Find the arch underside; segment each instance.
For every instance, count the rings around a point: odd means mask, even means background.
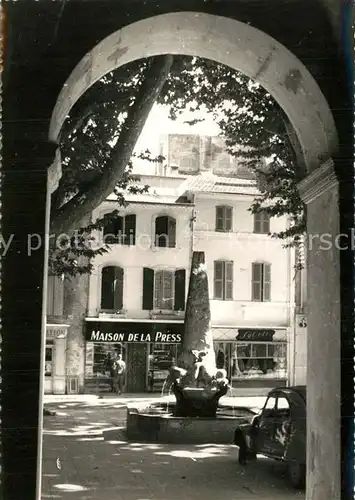
[[[84,94],[86,90],[106,74],[130,62],[144,58],[166,54],[196,56],[216,61],[243,73],[250,78],[260,83],[274,98],[287,115],[296,133],[301,146],[307,168],[309,172],[332,156],[337,149],[338,141],[334,120],[328,104],[315,80],[299,59],[277,41],[266,34],[246,24],[228,18],[195,12],[180,12],[160,15],[131,24],[108,36],[93,48],[76,66],[62,88],[53,112],[50,125],[49,137],[51,141],[56,142],[65,119],[76,101]]]

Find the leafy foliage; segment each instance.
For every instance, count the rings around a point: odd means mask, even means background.
[[[303,177],[304,172],[295,148],[295,142],[287,116],[272,97],[256,82],[226,66],[204,59],[184,57],[176,66],[180,72],[171,75],[160,98],[160,102],[168,105],[170,109],[170,118],[175,119],[186,110],[196,116],[187,122],[193,124],[202,120],[200,112],[205,110],[212,114],[221,131],[229,153],[254,173],[260,194],[254,201],[250,208],[253,214],[262,210],[274,217],[289,216],[291,225],[287,230],[271,235],[285,240],[286,246],[298,244],[300,236],[305,232],[305,210],[297,189],[297,183]]]
[[[287,245],[296,245],[305,229],[305,211],[297,190],[297,183],[303,175],[295,147],[295,139],[291,137],[288,118],[270,95],[258,83],[227,67],[209,60],[184,56],[175,56],[173,65],[157,102],[169,106],[171,119],[175,119],[187,109],[195,116],[188,122],[192,124],[202,120],[201,111],[210,111],[219,126],[229,153],[253,171],[260,193],[249,209],[254,213],[263,210],[275,217],[288,215],[292,225],[285,231],[272,235],[285,241]],[[86,92],[73,108],[64,125],[60,140],[63,174],[58,188],[52,197],[52,213],[64,206],[71,198],[79,193],[84,193],[95,180],[104,175],[114,147],[120,140],[120,132],[142,83],[149,60],[135,62],[106,75]],[[52,247],[50,257],[50,271],[59,275],[73,276],[91,271],[90,259],[109,250],[108,245],[93,249],[91,244],[93,232],[103,227],[103,218],[81,228],[68,238],[65,248]],[[148,188],[136,185],[138,179],[132,176],[132,164],[131,160],[122,179],[117,181],[117,207],[126,205],[124,192],[135,193],[145,192]],[[156,162],[163,161],[162,157],[152,158],[148,150],[136,155],[140,158]],[[111,215],[116,218],[119,212],[115,210]]]
[[[71,277],[92,272],[93,267],[91,261],[95,256],[102,255],[110,251],[110,246],[106,243],[98,238],[98,231],[102,230],[105,224],[115,219],[120,216],[120,210],[116,209],[111,212],[80,228],[70,235],[63,235],[59,238],[54,239],[50,253],[49,260],[49,269],[51,274],[62,276]],[[119,207],[124,207],[128,204],[124,194],[130,194],[134,195],[148,192],[149,186],[142,186],[136,184],[139,182],[139,177],[131,174],[133,166],[131,162],[124,175],[117,183],[115,193],[117,200],[115,204]],[[147,151],[143,156],[153,162]]]

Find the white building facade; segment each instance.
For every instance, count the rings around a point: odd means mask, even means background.
[[[169,368],[178,356],[184,333],[183,325],[192,253],[196,250],[205,252],[211,303],[211,321],[217,365],[226,368],[233,387],[269,387],[294,383],[295,304],[294,277],[294,250],[283,248],[281,241],[270,238],[269,233],[285,230],[288,223],[286,218],[268,219],[264,214],[255,216],[248,210],[257,193],[253,180],[222,177],[207,172],[194,175],[169,177],[153,176],[142,177],[141,182],[150,186],[149,194],[128,197],[129,204],[125,208],[118,207],[113,197],[102,204],[93,214],[93,220],[118,208],[121,218],[114,224],[108,223],[104,233],[111,240],[109,252],[95,258],[88,294],[88,311],[85,330],[86,363],[85,368],[86,387],[89,392],[104,383],[109,371],[106,361],[114,351],[122,353],[127,363],[127,391],[161,390]]]

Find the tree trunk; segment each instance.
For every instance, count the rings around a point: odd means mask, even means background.
[[[85,319],[87,312],[89,285],[90,274],[86,274],[70,279],[65,279],[64,284],[64,320],[69,325],[67,336],[66,371],[68,377],[77,377],[79,382],[79,392],[83,394],[84,390],[85,356]]]
[[[210,305],[207,274],[205,266],[205,252],[193,252],[188,295],[186,307],[184,335],[181,362],[185,371],[181,372],[181,368],[171,367],[170,376],[172,381],[172,390],[176,399],[175,416],[184,417],[202,417],[215,418],[220,397],[225,395],[228,390],[228,383],[225,370],[217,370],[210,321]]]
[[[205,265],[205,256],[204,252],[194,252],[193,254],[187,301],[186,306],[184,330],[184,336],[182,348],[182,362],[185,369],[193,363],[193,358],[191,351],[203,351],[207,354],[204,357],[204,364],[209,367],[215,368],[215,357],[213,345],[213,337],[210,324],[211,320],[208,280]]]
[[[91,187],[84,193],[79,193],[60,209],[53,213],[53,220],[51,226],[51,233],[58,235],[65,232],[69,233],[77,228],[81,220],[99,206],[113,192],[117,182],[121,177],[131,157],[136,144],[150,112],[160,93],[169,74],[173,59],[171,55],[155,57],[152,63],[148,68],[145,78],[139,90],[133,105],[129,108],[129,112],[118,141],[112,152],[111,158],[105,173],[91,183]]]

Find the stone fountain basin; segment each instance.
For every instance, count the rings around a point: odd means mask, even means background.
[[[175,402],[153,402],[149,404],[143,403],[127,404],[127,416],[126,431],[128,439],[149,442],[156,442],[170,444],[232,444],[234,440],[234,431],[238,425],[249,422],[255,413],[252,409],[244,407],[219,406],[216,418],[184,417],[177,417],[173,416]]]

